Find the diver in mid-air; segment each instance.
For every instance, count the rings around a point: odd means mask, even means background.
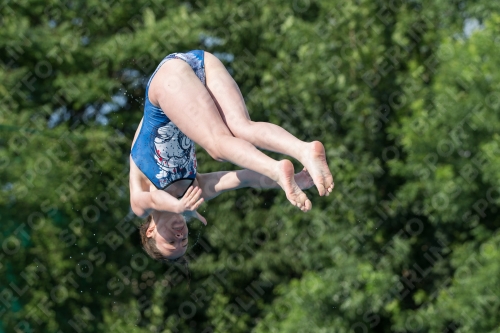
[[[279,126],[264,122],[255,122],[251,120],[239,88],[224,66],[213,54],[200,50],[183,53],[173,53],[163,59],[151,77],[146,88],[144,115],[135,134],[130,155],[130,197],[132,209],[136,215],[148,218],[141,228],[141,239],[146,252],[156,260],[170,260],[180,258],[186,251],[188,231],[185,216],[197,218],[206,225],[206,219],[196,211],[202,202],[213,198],[225,191],[244,187],[265,188],[282,188],[290,202],[305,212],[312,208],[311,202],[302,190],[316,185],[320,196],[327,195],[333,190],[333,178],[327,164],[324,146],[320,141],[308,142],[301,141]],[[197,165],[194,143],[200,144],[216,161],[227,161],[247,169],[235,171],[226,171],[204,174],[197,173]],[[276,161],[260,151],[255,147],[292,156],[306,167],[295,175],[293,164],[287,159]]]

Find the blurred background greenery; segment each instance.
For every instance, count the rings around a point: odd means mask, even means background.
[[[500,2],[484,0],[368,0],[348,1],[306,0],[231,1],[205,0],[179,2],[167,0],[64,1],[17,0],[0,3],[0,218],[1,222],[0,283],[0,332],[496,332],[500,332],[500,217]],[[160,60],[167,54],[201,48],[218,56],[239,84],[253,120],[276,122],[303,140],[320,139],[325,145],[336,186],[332,196],[320,197],[309,189],[314,209],[306,215],[291,207],[281,191],[240,190],[226,193],[201,207],[210,224],[205,228],[192,222],[190,257],[190,283],[183,267],[164,266],[147,258],[140,247],[137,226],[142,222],[131,213],[128,194],[128,155],[133,134],[142,116],[145,83]],[[214,161],[198,148],[199,172],[208,172],[234,168]]]

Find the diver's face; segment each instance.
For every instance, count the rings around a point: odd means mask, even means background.
[[[152,220],[146,234],[147,237],[151,237],[155,240],[158,250],[165,256],[170,259],[176,259],[183,255],[186,251],[188,243],[188,230],[186,222],[182,215],[168,212],[155,212]]]

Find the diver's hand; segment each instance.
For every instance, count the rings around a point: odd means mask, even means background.
[[[196,211],[188,211],[190,212],[186,212],[182,215],[186,216],[184,217],[195,218],[202,222],[206,227],[207,223],[207,220],[200,214]]]
[[[182,213],[196,211],[200,205],[205,201],[201,196],[202,192],[201,188],[197,187],[190,186],[184,195],[179,201],[179,206],[178,210],[182,215]]]
[[[314,182],[307,169],[305,167],[301,172],[297,173],[294,175],[294,179],[297,184],[301,190],[303,190],[311,188],[314,184]]]

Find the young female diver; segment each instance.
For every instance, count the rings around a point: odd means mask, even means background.
[[[333,178],[328,168],[323,145],[318,141],[308,143],[301,141],[279,126],[268,123],[251,121],[239,88],[222,63],[212,54],[197,49],[186,53],[173,53],[164,58],[151,77],[146,88],[144,115],[134,137],[130,158],[130,183],[131,205],[135,214],[142,217],[150,216],[141,228],[141,238],[146,252],[155,259],[176,259],[184,254],[187,246],[187,226],[183,214],[198,218],[206,225],[206,221],[196,210],[203,201],[212,198],[225,191],[243,187],[275,188],[279,186],[285,191],[287,199],[304,212],[311,209],[312,203],[301,190],[316,184],[320,196],[327,195],[333,190]],[[219,172],[208,174],[197,174],[194,142],[200,145],[217,161],[228,161],[247,169],[233,172]],[[256,147],[285,154],[298,159],[305,167],[304,171],[295,175],[293,165],[289,160],[276,161],[259,151]]]

